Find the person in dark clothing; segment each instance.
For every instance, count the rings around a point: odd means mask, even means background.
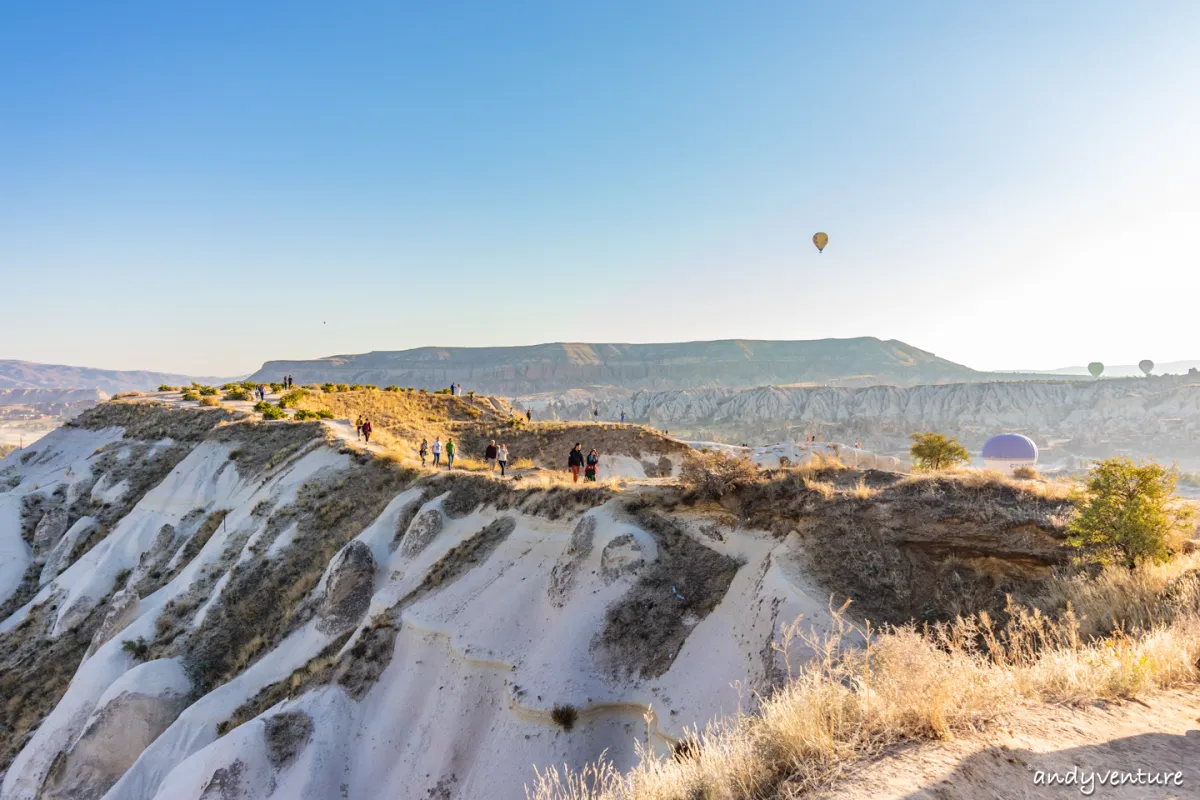
[[[495,470],[498,452],[498,449],[495,440],[491,440],[490,444],[485,449],[485,459],[487,462],[491,471]]]
[[[599,459],[597,450],[593,448],[586,457],[585,479],[589,481],[595,482],[597,478],[598,463]]]
[[[426,462],[428,451],[428,443],[426,439],[423,439],[420,445],[419,454],[421,461],[423,467],[426,466]]]
[[[364,421],[362,429],[362,433],[366,443],[369,443],[372,430],[371,421],[368,419]]]
[[[581,443],[576,443],[570,453],[568,459],[568,467],[573,477],[573,482],[578,482],[580,471],[586,462],[581,447]]]
[[[526,414],[527,421],[531,422],[532,418],[532,414],[531,410],[527,409]]]

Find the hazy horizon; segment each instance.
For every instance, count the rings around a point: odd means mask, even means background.
[[[983,6],[767,3],[750,7],[672,2],[582,8],[533,3],[475,8],[210,3],[194,8],[127,2],[91,6],[23,5],[0,9],[0,233],[0,280],[8,300],[0,317],[0,357],[43,363],[219,376],[251,373],[264,362],[427,346],[505,346],[551,342],[667,342],[738,338],[788,340],[872,336],[900,341],[979,370],[1050,370],[1090,362],[1180,361],[1199,357],[1191,324],[1200,283],[1200,156],[1197,152],[1200,5],[1168,1],[1148,9],[1114,2]],[[832,237],[823,255],[810,242],[818,229]]]

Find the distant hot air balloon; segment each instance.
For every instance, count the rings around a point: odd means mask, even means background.
[[[813,241],[819,252],[823,252],[824,247],[828,244],[829,238],[828,234],[823,232],[819,232],[813,235]]]
[[[1098,378],[1103,372],[1105,368],[1101,362],[1092,362],[1087,367],[1089,372],[1093,377]]]
[[[1138,365],[1145,375],[1149,376],[1154,367],[1154,361],[1147,359],[1140,361]]]

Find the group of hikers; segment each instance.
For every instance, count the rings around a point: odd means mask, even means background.
[[[370,420],[360,414],[356,422],[356,429],[359,438],[364,440],[369,444],[371,434],[373,430]]]
[[[573,478],[573,482],[578,482],[581,469],[583,470],[585,481],[596,481],[599,458],[598,451],[594,448],[585,456],[583,452],[581,443],[576,442],[568,457],[568,466]]]
[[[428,465],[432,454],[432,466],[436,468],[441,466],[443,453],[445,457],[445,464],[448,470],[453,469],[456,452],[456,445],[452,438],[447,438],[445,442],[438,435],[431,444],[427,439],[423,438],[419,446],[418,453],[423,467]],[[576,443],[568,456],[568,468],[572,475],[573,482],[578,482],[582,471],[585,481],[596,481],[599,462],[599,452],[594,448],[585,455],[581,443]],[[510,460],[510,451],[507,443],[490,440],[484,451],[484,457],[490,471],[495,471],[498,466],[501,477],[505,477]],[[369,420],[361,420],[365,429],[365,436],[369,438],[370,425]]]
[[[444,445],[439,437],[436,437],[431,447],[427,439],[423,438],[419,447],[419,454],[422,466],[426,466],[428,457],[432,451],[432,462],[434,467],[440,466],[442,454],[445,453],[447,469],[452,469],[456,453],[456,446],[453,440],[448,437]],[[506,447],[504,462],[502,466],[502,471],[507,462],[507,449]]]

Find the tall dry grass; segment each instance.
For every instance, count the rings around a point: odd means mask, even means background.
[[[1111,636],[1089,639],[1078,615],[1069,609],[1055,619],[1030,609],[1010,609],[1009,621],[1001,627],[985,615],[919,630],[912,626],[878,631],[858,629],[839,613],[832,633],[819,637],[786,628],[779,649],[786,653],[792,636],[799,636],[816,656],[805,664],[788,666],[792,678],[779,692],[761,700],[757,712],[721,720],[688,734],[689,745],[672,757],[639,745],[640,764],[624,774],[605,761],[577,771],[552,767],[539,770],[526,795],[532,800],[687,800],[691,798],[795,798],[833,780],[854,762],[902,741],[938,739],[986,727],[1006,712],[1028,702],[1075,703],[1132,698],[1151,691],[1200,683],[1200,617],[1194,608],[1180,607],[1156,621],[1140,616],[1131,602],[1126,612],[1145,622],[1132,632],[1118,624]],[[1100,576],[1092,589],[1068,581],[1060,591],[1091,609],[1124,590],[1156,596],[1170,593],[1170,571],[1147,570],[1138,574]],[[1178,564],[1175,579],[1187,572],[1188,564]]]

